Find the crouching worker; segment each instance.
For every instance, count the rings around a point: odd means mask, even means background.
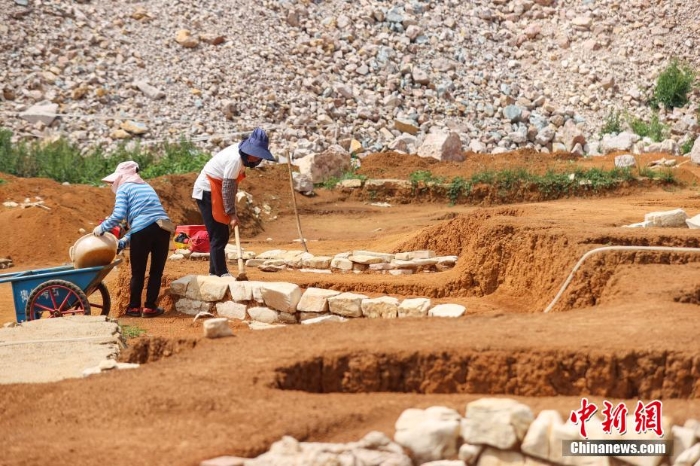
[[[132,317],[155,317],[164,313],[163,309],[156,306],[164,268],[168,256],[170,236],[174,230],[174,226],[167,215],[155,190],[140,177],[138,164],[133,161],[127,161],[119,164],[114,172],[101,180],[109,184],[116,197],[113,213],[104,221],[94,229],[93,234],[102,235],[119,224],[122,220],[126,220],[129,232],[119,241],[118,252],[130,245],[130,265],[131,271],[129,304],[125,314]],[[143,308],[141,304],[145,278],[145,273],[150,255],[150,265],[145,302]]]

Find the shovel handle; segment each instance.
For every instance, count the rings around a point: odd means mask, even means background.
[[[242,255],[242,250],[240,240],[239,228],[237,224],[234,227],[235,241],[236,241],[238,260],[238,267],[239,275],[244,274],[244,265]]]

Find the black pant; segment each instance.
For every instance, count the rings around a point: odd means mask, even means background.
[[[210,251],[209,274],[219,276],[229,273],[227,267],[225,252],[225,248],[228,243],[230,236],[229,225],[221,223],[215,220],[212,213],[212,209],[211,192],[204,190],[202,200],[197,200],[197,204],[202,215],[204,224],[208,233],[210,241]]]
[[[145,308],[156,308],[163,272],[169,251],[170,233],[154,223],[144,229],[131,235],[130,248],[130,263],[131,269],[130,292],[130,301],[129,308],[141,308],[141,299],[144,285],[145,275],[148,259],[150,254],[150,264],[149,275],[146,293]]]

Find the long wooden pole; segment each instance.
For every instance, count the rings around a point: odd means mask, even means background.
[[[291,192],[293,203],[294,210],[299,236],[305,252],[309,253],[308,252],[306,241],[303,235],[301,227],[300,218],[298,212],[292,174],[291,156],[289,150],[287,150],[286,155],[289,172],[289,176]]]

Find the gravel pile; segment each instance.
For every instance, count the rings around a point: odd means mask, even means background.
[[[143,2],[40,0],[1,0],[0,26],[0,124],[21,137],[47,138],[59,133],[87,148],[97,145],[115,147],[118,142],[137,138],[144,143],[189,138],[210,151],[236,140],[256,125],[272,130],[273,150],[293,150],[296,157],[355,139],[367,150],[387,150],[401,133],[413,134],[418,145],[430,131],[449,129],[458,133],[465,147],[479,153],[526,147],[547,151],[557,146],[598,141],[605,116],[615,109],[649,121],[651,111],[646,104],[658,75],[674,56],[700,69],[700,22],[700,3],[695,0],[461,0],[403,1],[361,0],[185,0],[152,0]],[[661,120],[673,129],[672,138],[681,143],[697,133],[696,92],[685,109],[661,112]]]

